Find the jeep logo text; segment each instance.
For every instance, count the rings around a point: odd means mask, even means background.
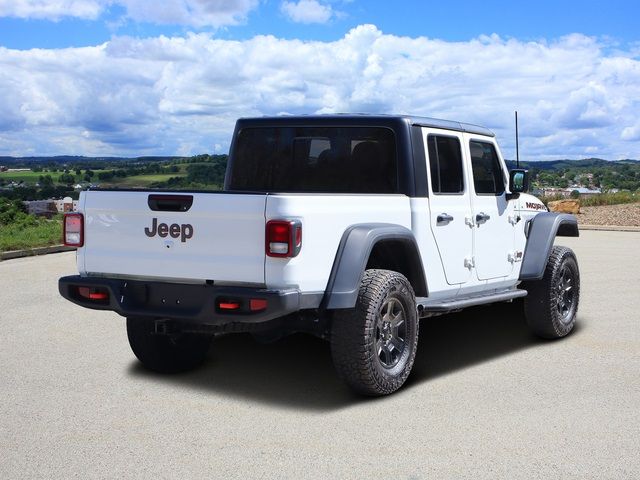
[[[185,242],[193,236],[193,228],[191,224],[183,224],[179,225],[174,223],[170,225],[163,223],[158,224],[158,219],[153,217],[151,227],[147,227],[143,230],[148,237],[153,237],[157,235],[163,238],[169,236],[173,238],[180,238],[183,243]]]
[[[546,210],[546,208],[543,204],[530,202],[526,202],[526,208],[536,210]]]

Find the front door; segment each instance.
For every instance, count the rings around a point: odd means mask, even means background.
[[[478,279],[483,280],[493,279],[510,275],[513,269],[513,251],[515,243],[515,231],[514,204],[506,199],[506,190],[507,180],[503,163],[499,157],[496,145],[492,142],[485,139],[476,139],[465,133],[465,142],[468,149],[472,167],[471,178],[472,190],[471,201],[474,224],[474,261]]]
[[[451,285],[462,284],[470,280],[471,276],[472,248],[472,229],[469,223],[471,215],[470,190],[467,185],[462,150],[463,137],[461,133],[451,132],[444,133],[441,131],[424,128],[423,132],[428,154],[430,226],[436,242],[447,283]]]

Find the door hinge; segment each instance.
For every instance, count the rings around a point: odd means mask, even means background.
[[[522,261],[523,256],[523,252],[521,251],[512,251],[508,253],[508,261],[511,263],[519,262]]]
[[[471,228],[473,228],[475,225],[473,218],[474,217],[466,216],[465,217],[465,225],[467,225]]]
[[[508,222],[513,225],[516,225],[521,219],[522,218],[518,215],[514,215],[512,216],[508,216]]]
[[[475,267],[474,257],[466,257],[464,260],[464,264],[465,268],[471,269]]]

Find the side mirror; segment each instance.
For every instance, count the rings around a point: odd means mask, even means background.
[[[517,198],[517,194],[527,192],[529,188],[529,174],[527,170],[523,169],[515,169],[510,171],[509,176],[509,189],[514,198]]]

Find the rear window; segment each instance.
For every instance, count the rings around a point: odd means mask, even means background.
[[[428,140],[428,149],[430,168],[432,191],[436,194],[456,194],[463,193],[464,188],[463,183],[463,164],[459,139],[455,137],[429,135]]]
[[[228,189],[246,191],[315,192],[338,193],[396,193],[398,189],[396,144],[393,130],[380,127],[256,127],[242,129],[235,140]]]

